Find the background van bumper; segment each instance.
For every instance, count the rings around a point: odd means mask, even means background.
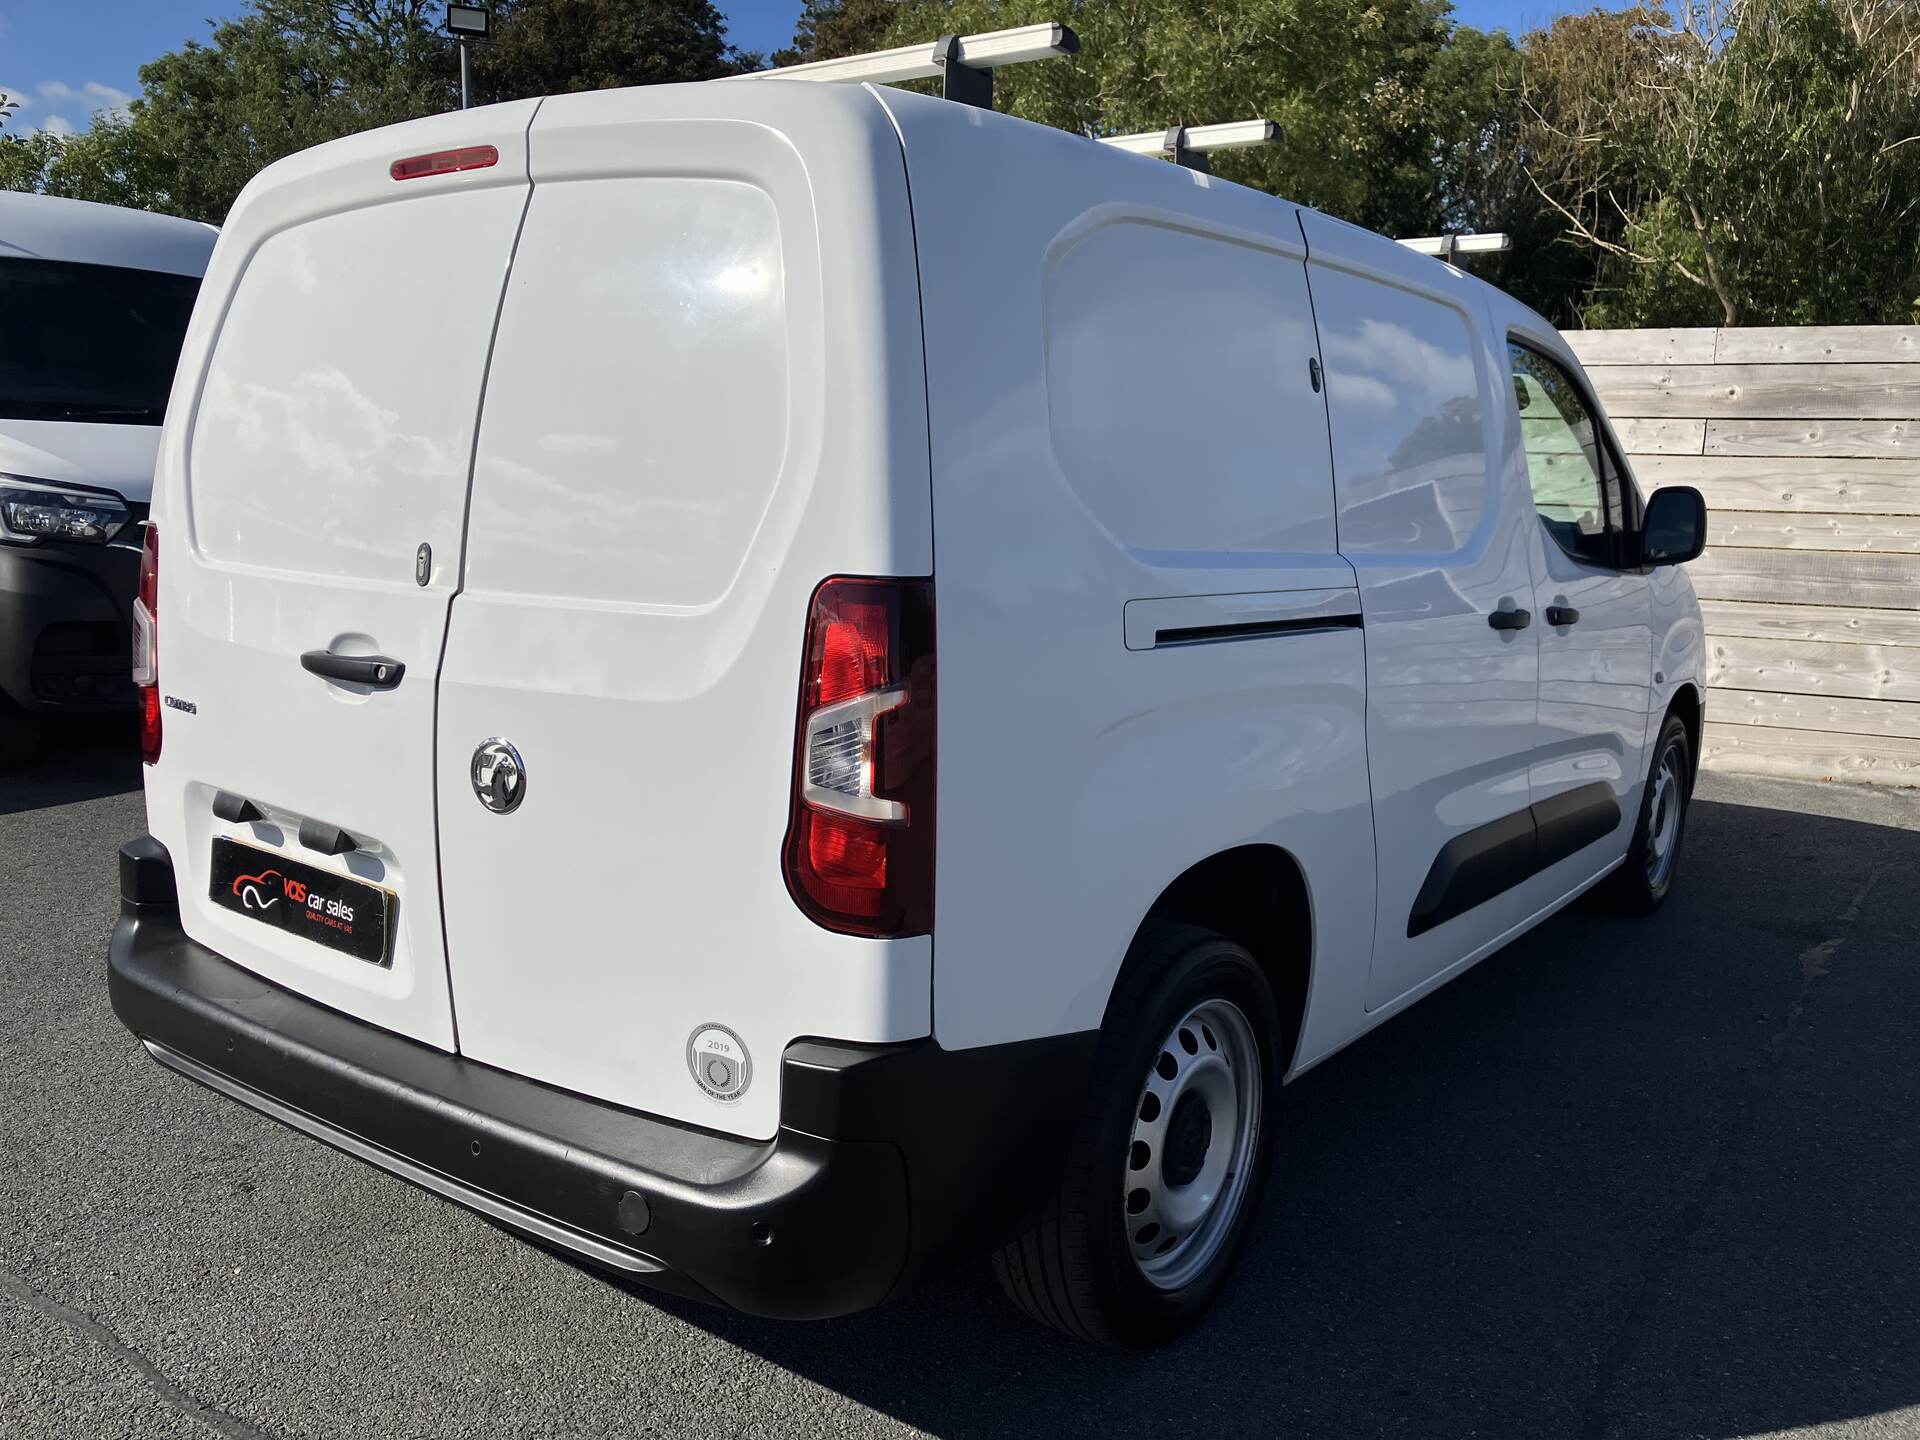
[[[171,861],[160,842],[142,836],[121,850],[122,911],[110,945],[110,989],[115,1012],[162,1064],[620,1279],[783,1319],[838,1315],[879,1303],[945,1260],[1010,1239],[1052,1188],[1083,1097],[1097,1031],[968,1051],[944,1051],[930,1041],[880,1047],[797,1041],[783,1055],[781,1126],[767,1143],[720,1136],[557,1090],[375,1028],[273,985],[186,937],[180,927]]]
[[[38,545],[0,544],[0,691],[23,711],[130,711],[137,697],[131,681],[130,621],[138,575],[140,551],[124,544],[90,545],[44,542]],[[138,526],[129,526],[127,531],[138,539]]]

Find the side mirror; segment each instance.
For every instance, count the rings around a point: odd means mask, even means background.
[[[1641,559],[1648,566],[1680,564],[1698,557],[1704,549],[1707,536],[1707,513],[1704,499],[1698,490],[1691,487],[1675,486],[1657,490],[1646,503],[1642,532]]]

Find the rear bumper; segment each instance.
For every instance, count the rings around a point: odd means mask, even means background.
[[[110,987],[115,1012],[163,1065],[623,1279],[770,1317],[801,1318],[843,1314],[879,1303],[948,1259],[1010,1239],[1054,1185],[1092,1062],[1094,1032],[954,1053],[927,1042],[880,1047],[797,1041],[783,1056],[781,1128],[767,1144],[718,1136],[546,1087],[377,1029],[270,984],[192,941],[181,932],[171,862],[159,842],[145,836],[121,851],[122,911],[110,947]]]
[[[100,712],[132,709],[137,695],[131,683],[130,613],[138,581],[139,549],[126,546],[45,542],[35,545],[0,544],[0,692],[22,709],[33,711]],[[138,536],[138,526],[129,526],[127,533]]]

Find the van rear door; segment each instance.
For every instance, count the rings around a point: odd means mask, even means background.
[[[148,784],[152,828],[172,852],[186,933],[232,961],[344,1012],[447,1050],[455,1047],[438,892],[432,759],[436,674],[458,567],[474,428],[498,301],[527,194],[524,134],[537,101],[356,136],[271,169],[236,205],[200,305],[173,405],[189,397],[190,419],[170,426],[161,461],[159,687],[166,697],[161,755]],[[452,151],[417,178],[397,178],[395,161]],[[309,885],[315,871],[374,887],[344,892],[335,879]],[[391,661],[357,679],[353,661]]]
[[[928,1032],[931,939],[873,940],[828,932],[802,915],[783,883],[782,848],[794,786],[796,706],[810,597],[830,574],[924,576],[932,567],[926,415],[914,253],[899,140],[875,99],[854,87],[715,83],[577,94],[547,99],[530,133],[534,188],[501,314],[477,447],[464,581],[453,608],[441,681],[438,766],[446,924],[461,1051],[473,1059],[620,1105],[762,1139],[777,1129],[781,1052],[796,1035],[879,1042]]]

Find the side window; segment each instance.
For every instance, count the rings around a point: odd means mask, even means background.
[[[1466,548],[1491,510],[1481,374],[1475,359],[1480,347],[1465,315],[1450,305],[1343,271],[1315,265],[1310,272],[1318,322],[1336,469],[1340,548],[1346,554],[1376,556],[1450,556]]]
[[[1316,348],[1305,268],[1300,260],[1192,230],[1122,217],[1080,235],[1049,254],[1044,287],[1047,403],[1054,455],[1078,499],[1116,541],[1139,552],[1232,553],[1330,553],[1335,549],[1334,498],[1324,406],[1307,381],[1307,358]],[[1176,377],[1179,394],[1205,398],[1199,410],[1128,399],[1149,375]],[[1178,275],[1179,285],[1141,285],[1144,275]]]
[[[1599,426],[1568,372],[1556,362],[1521,344],[1509,342],[1514,395],[1533,498],[1543,524],[1559,545],[1570,554],[1600,566],[1616,564],[1616,535],[1625,527],[1621,490],[1609,470]]]

